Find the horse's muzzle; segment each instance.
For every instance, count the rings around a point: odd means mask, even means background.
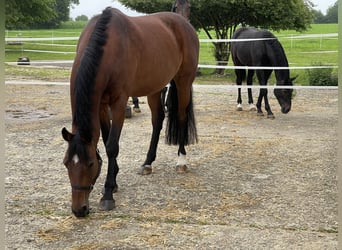
[[[291,106],[289,105],[283,105],[281,108],[281,112],[285,114],[286,114],[291,110]]]
[[[87,216],[89,213],[89,207],[86,205],[83,206],[79,209],[75,210],[77,209],[72,209],[73,214],[77,217],[79,218]]]

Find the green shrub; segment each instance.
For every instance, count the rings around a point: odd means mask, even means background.
[[[315,68],[307,70],[308,75],[309,85],[316,86],[337,86],[337,81],[338,83],[336,76],[334,77],[332,74],[333,69],[331,68]],[[315,63],[311,66],[328,66],[321,63]]]

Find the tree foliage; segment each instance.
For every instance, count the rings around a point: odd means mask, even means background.
[[[338,23],[338,1],[336,1],[334,5],[328,8],[327,13],[325,17],[325,23]]]
[[[6,20],[5,25],[6,29],[22,29],[26,28],[39,27],[54,27],[59,25],[62,21],[66,21],[69,19],[70,9],[70,4],[79,4],[79,0],[10,0],[5,2],[5,6]]]
[[[77,16],[75,19],[75,21],[88,21],[88,17],[85,15],[79,15],[81,16]]]
[[[327,13],[325,16],[321,11],[315,10],[313,11],[314,15],[314,23],[338,23],[338,1],[336,1],[334,5],[329,7],[327,11]]]
[[[191,3],[190,21],[196,29],[203,29],[209,38],[224,39],[230,38],[237,27],[241,25],[246,26],[251,26],[275,30],[293,29],[299,31],[307,29],[312,21],[313,15],[312,10],[313,4],[308,0],[286,0],[282,1],[276,0],[217,0],[213,1],[203,0],[193,0]],[[172,0],[156,0],[152,1],[138,0],[118,0],[125,6],[142,13],[152,13],[162,11],[169,11],[174,1]],[[218,63],[225,65],[229,57],[229,42],[225,43],[213,43],[215,47],[215,56]]]

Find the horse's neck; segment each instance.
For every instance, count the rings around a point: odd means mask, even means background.
[[[269,46],[270,46],[274,56],[272,57],[270,57],[271,65],[274,67],[286,67],[290,66],[288,64],[287,58],[283,49],[279,42],[277,40],[277,42],[273,44],[269,44]],[[277,82],[283,82],[288,80],[289,78],[289,69],[277,69],[275,70],[274,70]]]

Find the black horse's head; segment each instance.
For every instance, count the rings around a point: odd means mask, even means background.
[[[286,88],[286,86],[290,86],[292,87],[293,84],[291,83],[297,78],[295,77],[293,78],[291,78],[286,81],[280,82],[277,83],[278,86],[284,86],[284,88],[278,88],[274,89],[274,94],[276,97],[281,107],[281,111],[286,114],[287,113],[291,110],[292,98],[293,89],[292,88]]]
[[[66,152],[65,157],[63,162],[66,167],[68,171],[68,174],[72,189],[72,211],[76,217],[84,217],[89,214],[89,196],[98,177],[100,173],[101,169],[102,161],[100,156],[96,148],[90,143],[81,138],[79,134],[74,135],[63,128],[62,133],[64,140],[68,142],[68,149]]]
[[[187,19],[189,19],[190,13],[190,5],[189,0],[176,0],[172,7],[171,12],[175,12],[181,15]]]

